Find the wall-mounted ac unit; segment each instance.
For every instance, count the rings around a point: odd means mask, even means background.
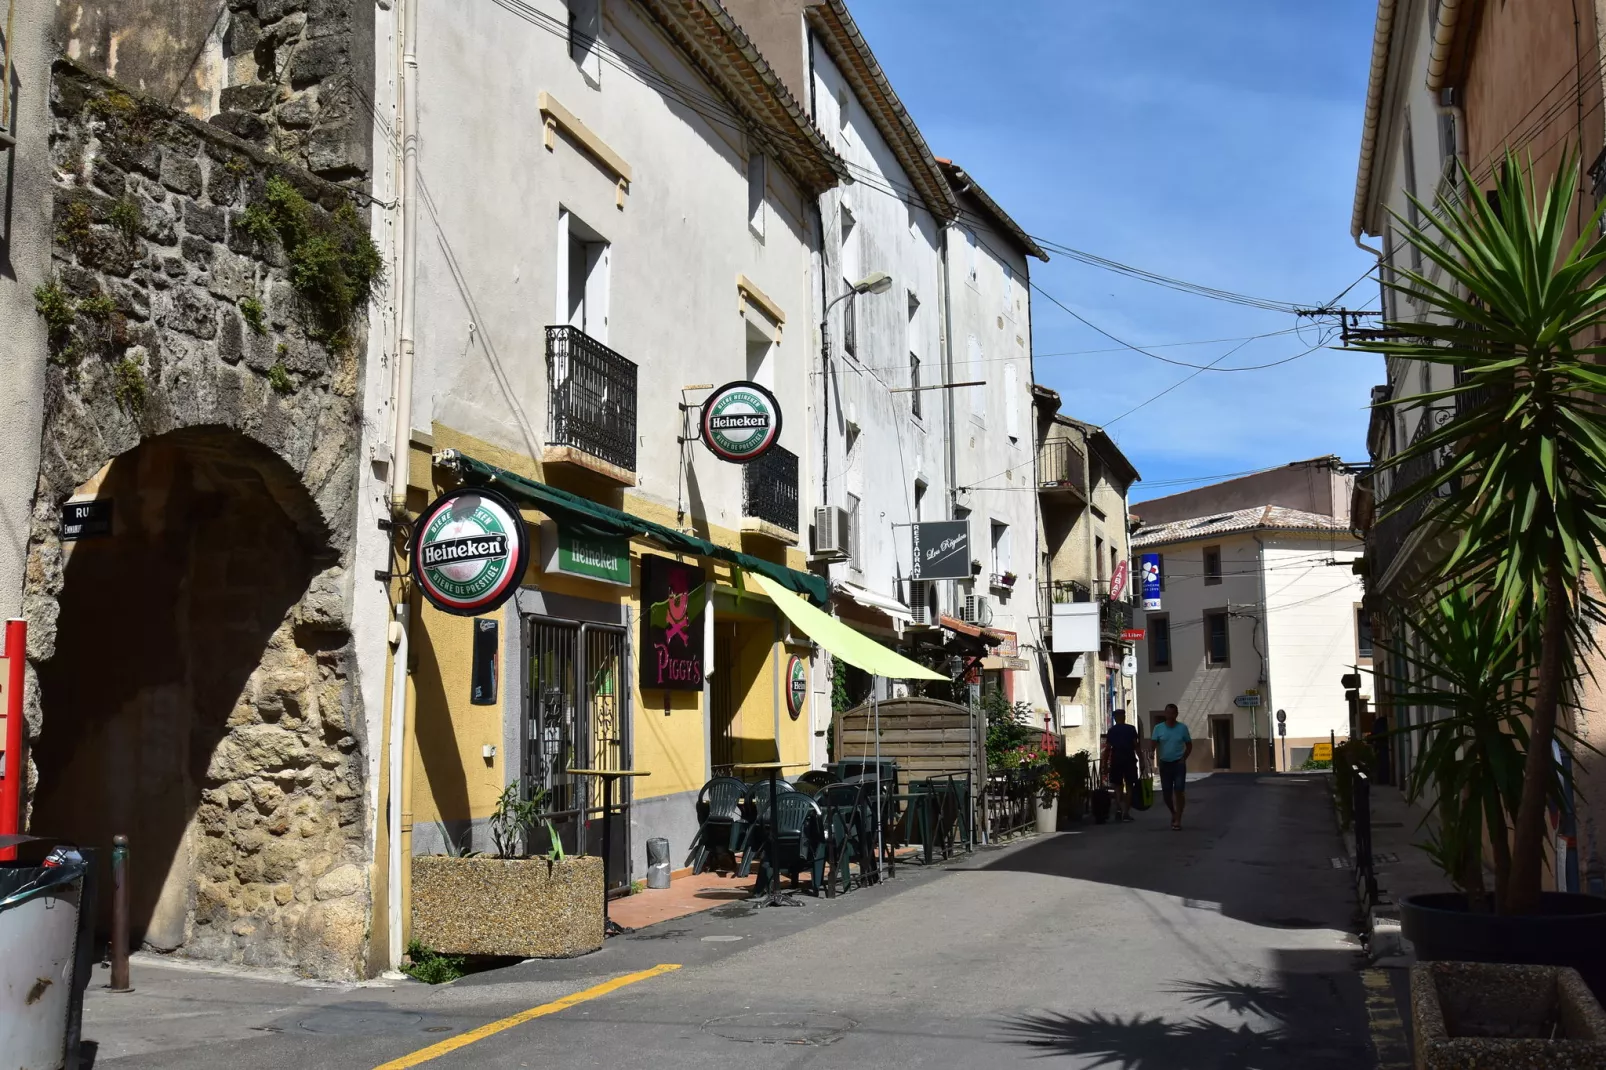
[[[992,599],[967,591],[959,608],[958,618],[967,623],[985,627],[991,624],[993,617]]]
[[[822,559],[840,561],[850,558],[851,534],[849,513],[840,506],[818,507],[814,511],[814,557]]]
[[[936,625],[938,614],[935,581],[909,580],[909,603],[911,615],[911,625],[918,627],[931,627]]]

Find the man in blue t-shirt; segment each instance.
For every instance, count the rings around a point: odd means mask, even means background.
[[[1152,733],[1153,744],[1161,781],[1163,800],[1172,814],[1172,830],[1180,830],[1185,805],[1186,762],[1191,753],[1193,745],[1188,727],[1178,720],[1179,710],[1175,704],[1168,704],[1164,711],[1165,719],[1154,726]]]
[[[1115,792],[1116,821],[1132,821],[1130,810],[1130,793],[1137,788],[1139,773],[1139,759],[1138,750],[1140,737],[1136,727],[1126,723],[1126,712],[1118,709],[1113,712],[1114,723],[1106,735],[1108,750],[1108,778]]]

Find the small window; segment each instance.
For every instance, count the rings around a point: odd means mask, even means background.
[[[1204,547],[1203,554],[1203,565],[1204,581],[1206,585],[1220,584],[1222,580],[1222,573],[1221,552],[1219,546]]]
[[[1154,671],[1169,671],[1172,667],[1171,637],[1168,614],[1150,613],[1146,617],[1147,643],[1149,658],[1149,670]]]
[[[1105,552],[1105,544],[1102,536],[1095,535],[1094,566],[1098,574],[1096,578],[1101,584],[1108,579],[1108,575],[1104,572]]]
[[[848,493],[849,543],[849,553],[851,566],[856,570],[862,568],[860,508],[860,497]]]
[[[964,232],[966,247],[968,278],[973,284],[977,281],[978,273],[977,236],[973,230],[965,227]]]
[[[992,571],[995,576],[1002,576],[1012,571],[1012,560],[1010,530],[1008,525],[995,520],[991,522],[991,539]]]
[[[1229,616],[1226,609],[1205,610],[1203,620],[1206,643],[1207,664],[1216,667],[1230,666]]]
[[[763,154],[752,154],[749,159],[747,175],[748,185],[749,225],[753,233],[760,238],[764,238],[765,228],[765,204],[767,188],[767,170],[766,159]]]
[[[920,366],[920,358],[912,352],[909,356],[910,368],[910,384],[911,409],[912,415],[916,418],[922,418]]]
[[[569,16],[568,27],[568,41],[570,58],[593,83],[600,83],[600,54],[598,43],[602,27],[602,0],[567,0]]]
[[[857,356],[856,312],[855,311],[856,301],[855,297],[849,297],[842,302],[843,332],[843,347],[845,352],[850,355]],[[844,278],[844,286],[845,290],[851,291],[851,283]]]
[[[1357,658],[1363,660],[1369,660],[1373,658],[1373,642],[1372,629],[1369,612],[1365,608],[1356,607]]]

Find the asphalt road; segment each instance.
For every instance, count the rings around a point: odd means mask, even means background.
[[[662,963],[680,967],[501,1030],[417,1065],[443,1070],[472,1067],[683,1068],[987,1067],[1040,1065],[1156,1070],[1252,1070],[1374,1067],[1347,874],[1330,863],[1340,851],[1325,788],[1319,778],[1215,775],[1191,785],[1188,828],[1173,833],[1161,806],[1124,826],[1097,826],[976,854],[949,867],[901,871],[894,883],[793,909],[727,907],[611,940],[602,952],[566,963],[526,963],[433,989],[413,984],[344,990],[272,985],[150,966],[136,970],[133,997],[91,991],[85,1035],[97,1044],[96,1068],[375,1068],[505,1017]]]

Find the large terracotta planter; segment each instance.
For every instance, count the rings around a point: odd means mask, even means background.
[[[603,945],[603,866],[601,857],[577,856],[554,862],[544,859],[461,858],[445,856],[417,856],[412,863],[412,938],[426,947],[442,953],[516,956],[528,958],[564,958],[596,951]]]
[[[1411,967],[1411,999],[1417,1070],[1526,1070],[1543,1067],[1547,1070],[1606,1070],[1606,1014],[1575,970],[1562,967],[1432,961]]]

